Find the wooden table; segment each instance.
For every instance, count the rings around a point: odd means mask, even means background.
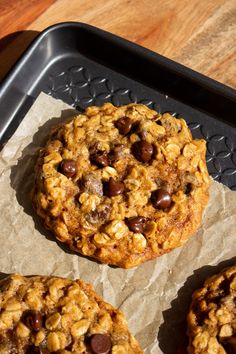
[[[0,81],[14,62],[37,34],[48,26],[58,22],[71,21],[78,21],[88,23],[128,39],[170,58],[236,89],[236,0],[95,0],[0,0]]]

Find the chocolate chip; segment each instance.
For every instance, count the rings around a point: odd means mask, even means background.
[[[111,340],[109,336],[104,334],[95,334],[91,336],[90,343],[91,349],[93,354],[107,354],[110,352],[112,345]]]
[[[226,349],[226,353],[229,354],[236,354],[236,337],[231,337],[224,339],[224,342],[222,343],[225,349]]]
[[[171,197],[167,190],[163,189],[159,189],[153,192],[152,191],[151,200],[154,207],[155,208],[160,209],[164,209],[168,208],[171,204]]]
[[[120,134],[125,135],[129,133],[132,127],[132,120],[130,118],[126,117],[121,117],[123,118],[118,119],[115,123],[116,128],[118,129]]]
[[[136,159],[141,162],[148,162],[151,160],[154,150],[153,145],[144,140],[140,140],[142,141],[135,142],[132,147],[132,152]]]
[[[104,183],[104,194],[109,197],[111,197],[119,195],[123,193],[124,191],[124,184],[121,182],[114,180],[111,176],[109,180],[109,181]]]
[[[146,220],[146,218],[142,216],[136,216],[138,217],[133,217],[126,220],[126,222],[130,230],[131,231],[135,233],[143,233],[144,231]]]
[[[95,194],[101,196],[103,195],[103,185],[101,180],[97,179],[95,175],[91,173],[86,173],[82,178],[80,182],[80,187],[82,192],[85,192],[89,194]]]
[[[41,312],[33,310],[27,310],[23,313],[23,317],[22,320],[27,327],[37,332],[38,331],[42,328],[42,325],[43,317],[41,313]]]
[[[76,161],[75,161],[71,159],[65,159],[61,162],[60,167],[60,172],[64,174],[64,175],[68,177],[72,177],[76,175],[77,168]]]
[[[96,164],[99,168],[105,167],[109,165],[109,161],[108,154],[106,151],[98,150],[96,152],[90,155],[90,159],[92,163]]]

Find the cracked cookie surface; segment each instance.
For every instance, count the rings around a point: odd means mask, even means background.
[[[189,340],[188,353],[193,354],[231,354],[236,353],[236,266],[234,266],[224,270],[218,274],[213,276],[206,280],[203,287],[194,292],[190,309],[187,319],[188,323],[188,330]]]
[[[209,177],[206,166],[205,158],[206,146],[204,140],[193,140],[185,121],[174,117],[167,113],[162,115],[140,104],[131,104],[119,107],[107,103],[100,107],[93,106],[86,109],[84,114],[80,114],[68,122],[54,129],[46,146],[42,149],[37,163],[33,201],[36,211],[44,220],[45,224],[61,242],[67,243],[72,249],[84,255],[92,257],[103,263],[129,268],[166,253],[183,244],[200,226],[203,211],[208,200]]]
[[[47,354],[51,353],[56,354],[142,354],[143,352],[135,338],[129,333],[126,321],[122,313],[113,307],[96,294],[92,286],[81,281],[49,276],[42,276],[24,277],[18,274],[12,274],[0,282],[0,354]]]

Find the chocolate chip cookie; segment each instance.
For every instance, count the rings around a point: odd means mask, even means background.
[[[210,354],[214,353],[219,354],[232,354],[236,353],[236,266],[224,270],[219,274],[213,276],[206,280],[202,288],[194,292],[187,320],[188,320],[188,328],[189,342],[188,353],[193,354]]]
[[[13,274],[0,282],[0,354],[47,354],[51,353],[58,354],[87,354],[139,354],[143,353],[134,337],[129,333],[126,321],[122,313],[103,301],[95,292],[91,285],[85,283],[80,280],[72,280],[50,276],[42,276],[24,277],[18,274]]]
[[[162,115],[140,104],[131,104],[119,107],[107,103],[100,107],[88,107],[84,114],[80,114],[65,124],[54,129],[46,146],[41,151],[36,168],[36,174],[33,200],[36,211],[44,220],[46,227],[50,229],[60,241],[66,243],[74,250],[84,255],[92,257],[101,262],[127,268],[164,254],[181,245],[194,233],[201,223],[202,213],[208,201],[209,178],[206,166],[205,157],[206,146],[204,140],[194,140],[184,120],[175,118],[167,113]]]

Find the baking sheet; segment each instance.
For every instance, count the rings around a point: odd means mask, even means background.
[[[235,232],[236,228],[236,194],[223,185],[216,182],[211,184],[209,204],[205,212],[202,227],[184,246],[173,251],[169,254],[135,268],[127,270],[102,265],[74,253],[57,243],[48,231],[44,229],[41,222],[32,209],[30,198],[33,182],[33,171],[39,147],[45,144],[50,127],[71,117],[75,112],[70,106],[45,94],[41,93],[36,101],[27,114],[15,133],[2,150],[0,158],[0,190],[1,226],[0,241],[1,247],[0,268],[2,273],[20,272],[24,275],[40,274],[55,275],[82,279],[93,284],[96,290],[107,301],[124,312],[128,320],[130,330],[139,341],[146,354],[173,354],[184,337],[184,321],[192,290],[201,285],[205,277],[226,266],[236,262]]]

